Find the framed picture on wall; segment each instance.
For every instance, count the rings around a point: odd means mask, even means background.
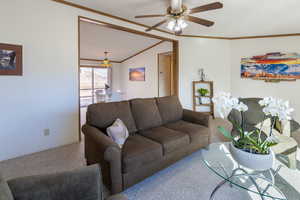
[[[17,45],[7,44],[0,43],[0,75],[7,75],[22,76],[22,47],[21,45]]]
[[[295,52],[291,53],[283,52],[275,52],[271,53],[267,53],[250,57],[242,58],[241,63],[241,78],[248,78],[256,80],[264,80],[267,82],[291,81],[295,81],[296,79],[300,79],[300,54]]]
[[[142,68],[130,68],[129,71],[129,80],[132,81],[145,81],[145,67],[140,67]]]

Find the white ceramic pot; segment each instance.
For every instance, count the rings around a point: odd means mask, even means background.
[[[268,170],[272,168],[275,158],[274,153],[271,149],[270,152],[270,153],[266,155],[258,154],[254,154],[247,152],[244,151],[237,148],[231,143],[230,144],[229,149],[231,153],[232,156],[237,163],[245,167],[253,170],[262,171]]]

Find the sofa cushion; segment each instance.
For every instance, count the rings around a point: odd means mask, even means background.
[[[123,173],[126,173],[134,170],[138,168],[138,167],[142,167],[143,165],[154,161],[162,158],[163,154],[162,146],[158,143],[154,141],[137,134],[133,136],[129,136],[123,146],[122,151],[122,161]]]
[[[124,102],[119,102],[103,103],[93,104],[88,107],[87,114],[87,124],[94,126],[102,130],[105,130],[108,126],[112,125],[117,118],[121,119],[123,121],[127,128],[130,133],[136,132],[137,131],[136,127],[135,122],[132,115],[129,102],[127,101],[122,101]]]
[[[0,173],[0,200],[12,200],[14,199],[12,195],[11,191],[7,183],[1,175]]]
[[[197,124],[190,123],[182,120],[179,120],[179,121],[171,123],[164,125],[166,127],[173,130],[183,132],[189,135],[191,144],[192,143],[199,143],[199,141],[207,141],[207,140],[210,135],[210,129],[207,127]]]
[[[164,124],[167,123],[176,121],[182,119],[183,113],[183,109],[177,96],[166,96],[168,97],[163,97],[157,98],[157,104]]]
[[[149,99],[137,99],[131,100],[131,105],[132,111],[138,130],[143,130],[151,128],[160,126],[162,124],[162,120],[157,106],[156,102],[157,101],[153,98]]]
[[[181,149],[190,144],[190,140],[188,135],[185,133],[177,131],[161,126],[162,127],[158,127],[147,130],[141,131],[139,133],[144,136],[159,143],[163,146],[163,149],[164,155],[172,152],[178,149]]]

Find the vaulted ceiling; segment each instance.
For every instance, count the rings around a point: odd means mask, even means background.
[[[184,30],[183,34],[194,35],[199,35],[231,37],[280,34],[300,33],[300,27],[299,23],[300,17],[300,0],[220,0],[224,5],[225,8],[196,14],[193,15],[195,16],[207,19],[215,22],[214,27],[206,27],[195,24],[189,22],[189,26]],[[150,26],[156,24],[160,20],[159,18],[135,19],[134,15],[151,14],[164,14],[170,3],[169,0],[66,0],[66,1],[104,12]],[[183,0],[184,4],[191,8],[213,2],[218,0]],[[166,30],[166,25],[160,28]]]
[[[110,52],[108,56],[110,60],[117,61],[121,61],[131,56],[160,42],[160,40],[139,35],[110,28],[98,24],[94,24],[89,22],[81,21],[80,24],[80,57],[87,59],[101,59],[101,60],[105,58],[104,53],[106,51]]]

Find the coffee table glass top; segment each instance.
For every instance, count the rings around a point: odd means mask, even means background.
[[[300,173],[299,169],[291,169],[287,168],[284,164],[284,157],[281,162],[277,158],[272,170],[265,171],[254,171],[250,169],[245,168],[239,165],[232,157],[229,151],[229,143],[213,143],[206,149],[202,151],[202,157],[204,162],[209,169],[217,175],[221,177],[223,180],[215,189],[212,193],[211,200],[220,187],[222,187],[225,183],[229,183],[231,186],[240,188],[257,194],[263,200],[267,199],[284,200],[300,200]],[[298,178],[298,181],[294,180]]]

